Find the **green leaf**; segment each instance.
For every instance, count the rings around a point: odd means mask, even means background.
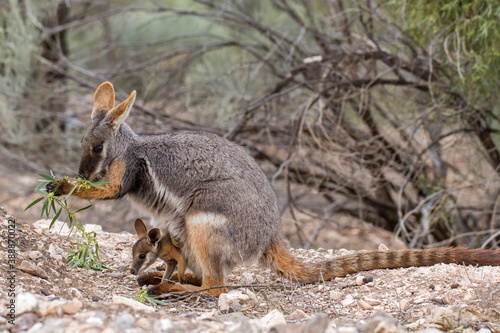
[[[53,175],[51,176],[43,174],[41,174],[39,173],[38,175],[47,180],[51,181],[55,181],[55,177]]]
[[[71,195],[75,190],[77,187],[77,185],[75,185],[72,189],[66,196],[63,200],[66,201]]]
[[[41,197],[35,200],[27,206],[24,210],[25,211],[33,206],[45,198],[43,197]]]
[[[46,212],[47,213],[46,216],[48,217],[48,210],[47,212],[48,206],[48,201],[45,201],[43,204],[40,217],[43,217],[44,212]]]
[[[62,211],[62,207],[61,207],[54,217],[49,225],[49,230],[50,230],[57,219],[61,213]],[[55,209],[54,210],[55,212]]]
[[[96,188],[104,190],[104,188],[95,184],[96,183],[91,183],[88,185],[90,185]]]
[[[75,210],[75,214],[79,212],[87,209],[93,206],[92,205],[92,204],[89,205],[80,209],[76,211]]]
[[[44,180],[40,180],[40,184],[36,187],[34,187],[34,192],[36,192],[40,190],[43,186],[49,183],[49,182]]]

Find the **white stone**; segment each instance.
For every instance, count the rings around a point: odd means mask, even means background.
[[[160,319],[155,321],[153,329],[153,332],[165,332],[170,329],[174,327],[172,320],[168,319]]]
[[[252,284],[256,282],[256,280],[254,276],[254,274],[247,272],[243,272],[241,275],[242,279],[242,283],[245,284]]]
[[[234,302],[238,302],[238,304],[240,304],[248,302],[251,298],[249,295],[241,293],[243,292],[239,290],[232,290],[227,293],[224,293],[219,296],[218,305],[219,310],[222,311],[228,311],[233,303]]]
[[[369,310],[373,309],[373,307],[365,301],[363,300],[358,300],[357,303],[358,307],[359,307],[364,310]]]
[[[48,251],[50,256],[55,259],[59,261],[63,261],[63,256],[62,254],[64,251],[54,243],[50,243]]]
[[[43,257],[43,254],[39,251],[29,251],[28,253],[28,257],[32,260],[36,262],[38,259]]]
[[[367,303],[372,306],[380,305],[381,303],[381,301],[379,300],[367,297],[366,298],[365,296],[364,301]]]
[[[36,333],[41,332],[43,327],[43,323],[39,322],[37,323],[36,323],[26,332],[29,333]]]
[[[17,295],[16,300],[15,307],[16,305],[16,316],[20,315],[26,312],[34,312],[38,307],[38,301],[35,295],[32,294],[28,292],[24,292]]]
[[[277,325],[283,324],[287,324],[285,318],[282,313],[279,310],[275,309],[260,319],[260,324],[261,322],[262,326],[269,329]]]
[[[381,243],[378,247],[378,250],[383,251],[389,251],[389,249],[385,244]]]
[[[355,327],[339,327],[338,329],[337,327],[337,332],[340,333],[357,333],[360,331]]]
[[[86,323],[93,325],[100,326],[104,325],[104,323],[102,319],[98,317],[90,317],[86,319]]]
[[[47,301],[43,301],[43,300],[38,302],[38,306],[36,310],[35,311],[38,316],[43,317],[50,315],[55,316],[61,316],[62,314],[62,310],[61,306],[67,302],[65,301],[59,300]]]
[[[341,299],[342,295],[341,293],[335,290],[331,290],[333,291],[330,291],[329,296],[331,300],[337,300]]]
[[[154,308],[150,306],[148,306],[135,300],[121,296],[115,295],[114,294],[112,298],[112,302],[113,304],[124,305],[130,307],[136,310],[142,310],[149,313],[154,312]]]
[[[352,295],[348,295],[341,301],[339,302],[345,307],[350,305],[354,303],[355,301]]]

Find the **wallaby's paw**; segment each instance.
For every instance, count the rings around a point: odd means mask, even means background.
[[[224,287],[223,288],[219,288],[209,289],[202,292],[203,294],[210,295],[215,297],[219,297],[221,293],[227,293],[228,291],[228,289]]]
[[[141,274],[141,275],[137,277],[137,281],[139,285],[139,286],[150,285],[155,285],[159,284],[162,280],[163,275],[159,272],[153,272],[151,273]]]
[[[181,290],[178,290],[180,286],[172,283],[164,282],[165,283],[158,284],[151,287],[147,290],[147,295],[157,296],[168,293],[174,291],[185,291],[185,289]]]
[[[50,193],[54,192],[54,195],[58,196],[67,194],[70,190],[71,184],[66,180],[64,179],[57,182],[51,182],[46,185],[46,191]]]

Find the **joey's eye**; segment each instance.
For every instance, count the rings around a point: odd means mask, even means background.
[[[103,145],[98,145],[94,146],[92,150],[93,150],[94,153],[101,153],[103,150]]]
[[[142,260],[146,258],[146,255],[144,254],[140,254],[139,256],[139,260],[140,259]]]

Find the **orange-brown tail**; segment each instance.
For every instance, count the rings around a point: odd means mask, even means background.
[[[323,280],[327,280],[353,273],[375,269],[398,268],[429,266],[440,263],[452,263],[464,265],[485,266],[500,266],[500,250],[470,249],[464,247],[452,248],[436,248],[420,250],[380,251],[371,251],[341,256],[337,258],[316,263],[308,264],[298,261],[288,250],[288,242],[281,240],[272,242],[263,255],[262,262],[270,266],[278,273],[301,283],[313,283]]]

